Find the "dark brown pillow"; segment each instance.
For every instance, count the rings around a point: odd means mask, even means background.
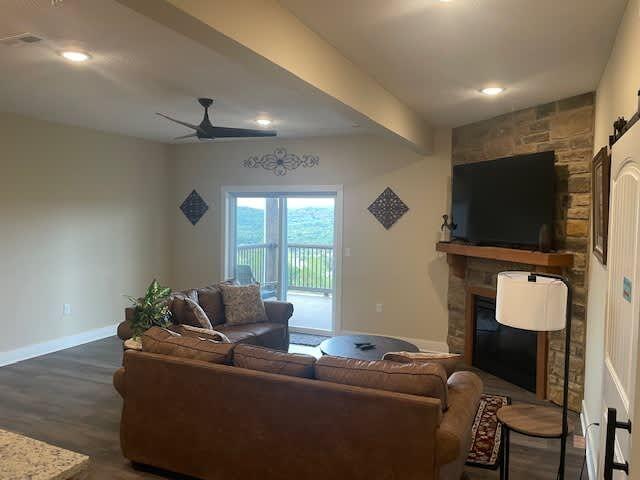
[[[444,368],[440,365],[432,363],[412,364],[405,364],[387,361],[370,361],[328,356],[323,356],[315,364],[315,375],[317,379],[336,383],[422,396],[440,399],[444,411],[447,407],[447,377]]]
[[[188,290],[181,292],[174,292],[170,298],[170,308],[172,315],[172,320],[174,324],[183,324],[199,326],[198,321],[191,310],[186,308],[186,297],[198,303],[198,295],[196,290]]]
[[[212,330],[213,328],[210,321],[208,317],[204,311],[199,304],[190,298],[184,298],[185,303],[184,307],[185,311],[190,313],[197,323],[196,325],[186,324],[187,325],[201,328],[205,329]]]
[[[233,362],[234,366],[271,373],[304,378],[314,378],[314,366],[317,360],[313,356],[304,354],[288,353],[257,346],[238,344],[234,350]]]
[[[142,348],[144,352],[147,352],[172,356],[203,361],[218,364],[231,364],[232,355],[234,344],[216,342],[209,339],[182,336],[176,333],[157,327],[152,327],[142,335]]]
[[[214,326],[226,323],[224,305],[220,288],[216,285],[213,285],[198,289],[198,302],[206,314],[213,326]]]
[[[443,366],[449,378],[455,372],[462,362],[462,356],[458,354],[431,352],[402,352],[389,352],[384,355],[383,360],[387,360],[402,363],[437,363]]]

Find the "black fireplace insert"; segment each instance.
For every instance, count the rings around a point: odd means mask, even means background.
[[[496,311],[496,304],[495,299],[479,296],[475,296],[475,327],[473,357],[473,365],[486,372],[490,373],[532,392],[536,392],[536,377],[537,333],[505,326],[498,323],[495,317]]]

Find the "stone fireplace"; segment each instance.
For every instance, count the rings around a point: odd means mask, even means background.
[[[556,245],[561,251],[573,254],[573,265],[564,272],[574,287],[574,295],[571,348],[569,406],[578,412],[583,397],[586,287],[586,261],[589,245],[589,220],[591,196],[590,168],[593,151],[594,94],[590,93],[511,113],[454,129],[453,134],[452,159],[454,165],[494,159],[533,152],[554,151],[556,159],[556,216],[554,231]],[[484,292],[477,295],[488,297],[495,296],[497,273],[506,270],[534,270],[539,267],[525,263],[470,257],[463,264],[450,267],[448,305],[449,315],[448,342],[451,352],[464,353],[468,357],[472,352],[473,332],[469,330],[469,305],[475,292]],[[561,402],[564,356],[564,331],[540,334],[537,340],[537,390],[555,402]]]

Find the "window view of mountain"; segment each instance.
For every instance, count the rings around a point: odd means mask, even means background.
[[[334,223],[333,219],[334,213],[332,207],[315,207],[292,208],[288,209],[288,243],[295,243],[332,245],[334,234],[333,227]],[[258,244],[264,243],[265,215],[265,210],[244,206],[237,206],[237,244],[242,245]]]

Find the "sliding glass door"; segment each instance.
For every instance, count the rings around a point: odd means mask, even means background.
[[[295,312],[289,325],[295,330],[314,332],[332,332],[334,328],[336,265],[335,247],[336,229],[336,193],[275,192],[264,194],[241,192],[228,192],[227,197],[227,228],[226,274],[241,284],[260,283],[262,298],[291,301],[294,305]]]

